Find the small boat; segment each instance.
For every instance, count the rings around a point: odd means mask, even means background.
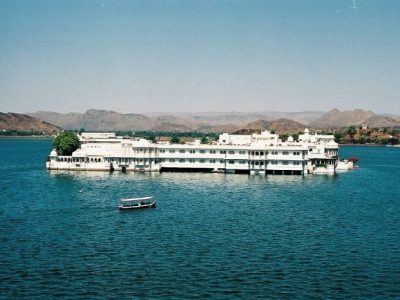
[[[149,196],[147,197],[137,198],[121,199],[119,203],[118,208],[121,210],[136,209],[148,208],[152,208],[156,207],[156,201],[153,196]]]

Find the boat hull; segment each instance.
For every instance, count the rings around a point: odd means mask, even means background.
[[[130,210],[141,209],[150,208],[154,208],[156,207],[156,203],[155,202],[150,204],[145,205],[135,206],[119,206],[117,207],[121,210]]]

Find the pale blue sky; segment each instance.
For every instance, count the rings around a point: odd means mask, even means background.
[[[184,111],[291,111],[365,108],[377,112],[400,113],[400,0],[356,0],[357,9],[352,8],[354,0],[241,1],[237,0],[157,1],[108,1],[0,0],[0,111],[29,112],[44,110],[63,112],[77,111],[82,112],[89,108],[109,109],[121,112]]]

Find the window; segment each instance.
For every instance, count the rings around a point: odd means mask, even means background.
[[[179,149],[179,153],[185,153],[185,150],[181,149],[180,151]]]
[[[201,155],[202,154],[205,154],[207,152],[204,150],[200,150]]]
[[[216,154],[216,151],[214,150],[210,150],[210,154]]]
[[[270,162],[272,165],[277,165],[278,163],[278,161],[274,161],[274,160]]]
[[[294,160],[293,165],[300,165],[300,162],[299,161],[295,161]]]
[[[241,151],[243,150],[239,151],[239,155],[245,155],[246,153],[246,151]]]
[[[189,150],[189,153],[193,154],[197,152],[194,150]]]
[[[225,150],[221,150],[220,153],[221,154],[226,154],[226,151]]]
[[[169,150],[169,153],[175,153],[175,150]]]
[[[278,155],[278,151],[273,151],[272,150],[271,155]]]
[[[211,158],[210,163],[216,163],[216,160],[212,159]]]
[[[205,159],[200,159],[199,162],[201,163],[205,163]]]
[[[235,151],[234,151],[230,150],[232,151],[227,152],[231,155],[235,154]]]
[[[245,164],[247,162],[243,160],[241,160],[240,159],[239,164]]]
[[[235,163],[234,160],[229,160],[228,164],[229,163],[230,164],[234,164]]]
[[[289,152],[288,151],[284,151],[283,150],[282,155],[289,155]]]
[[[185,163],[185,159],[179,159],[179,163]]]
[[[224,160],[220,160],[221,165],[223,162],[224,164]]]
[[[189,163],[195,163],[195,159],[189,159]]]
[[[169,159],[170,164],[171,163],[174,163],[175,161],[175,159]]]
[[[260,155],[264,155],[264,152],[262,151],[261,150]]]
[[[289,162],[287,161],[283,161],[282,164],[285,165],[289,165]]]

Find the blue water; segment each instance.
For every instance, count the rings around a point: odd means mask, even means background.
[[[255,176],[226,174],[167,173],[160,174],[83,172],[50,172],[44,169],[45,159],[51,148],[50,141],[11,141],[1,140],[0,145],[0,298],[12,299],[79,298],[218,298],[373,298],[400,297],[400,148],[372,148],[350,147],[341,149],[341,156],[359,156],[359,169],[333,176]],[[139,211],[119,212],[116,208],[118,198],[144,195],[155,195],[158,201],[158,208]]]

